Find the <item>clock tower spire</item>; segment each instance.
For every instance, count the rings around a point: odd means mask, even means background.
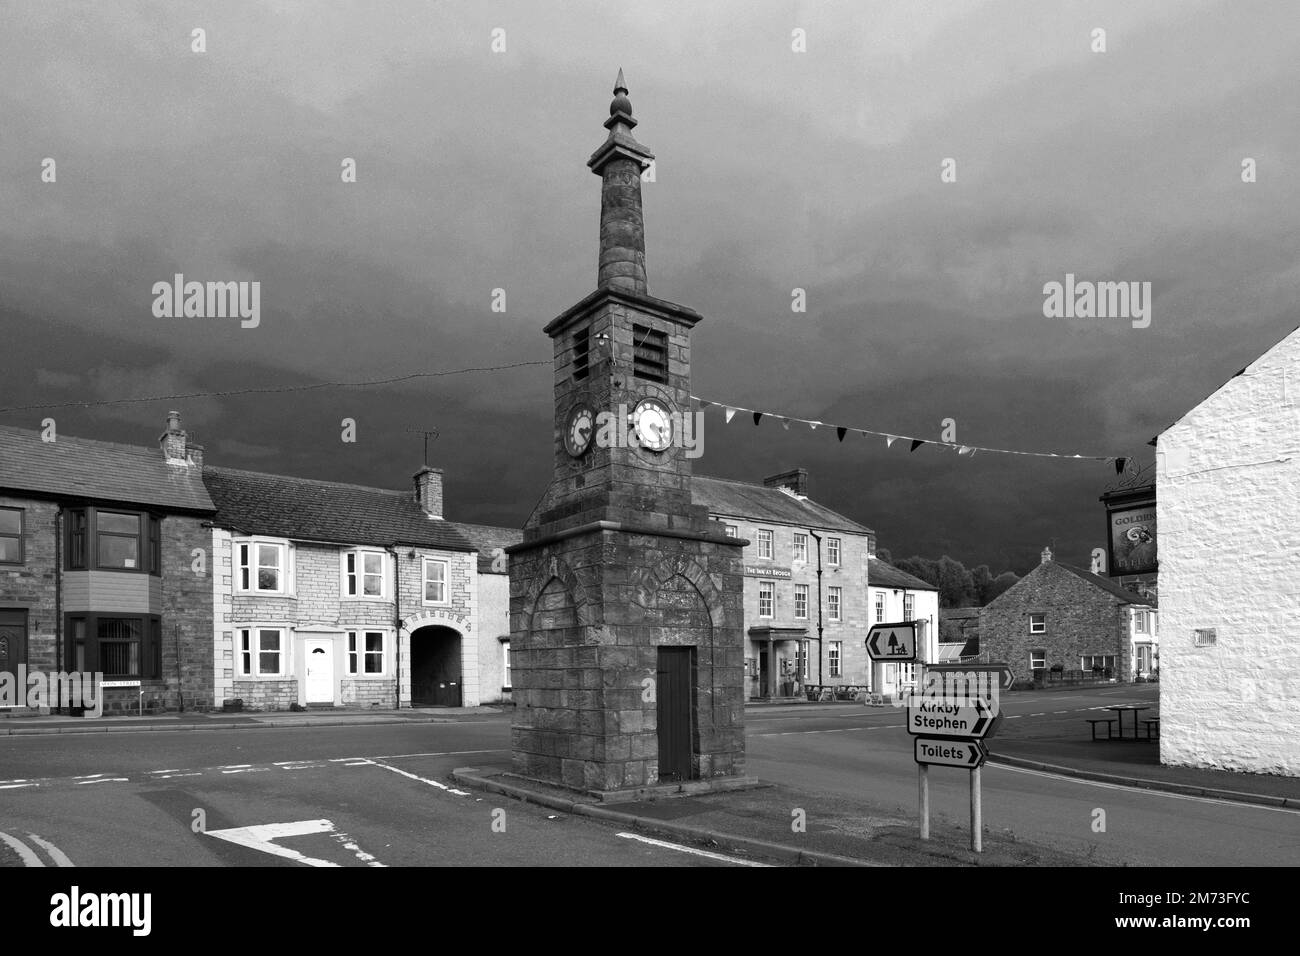
[[[654,155],[636,140],[632,132],[636,124],[621,67],[613,91],[614,97],[609,108],[610,115],[603,125],[610,131],[607,139],[588,161],[590,169],[602,178],[598,288],[611,288],[645,294],[647,290],[641,175],[653,163]]]

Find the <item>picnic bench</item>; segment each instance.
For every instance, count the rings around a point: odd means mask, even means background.
[[[1146,740],[1159,739],[1160,717],[1141,720],[1146,729]],[[1155,734],[1154,739],[1152,732],[1154,728]]]
[[[1097,724],[1105,724],[1107,727],[1107,735],[1105,739],[1109,740],[1113,738],[1113,726],[1116,722],[1116,718],[1086,718],[1087,722],[1091,725],[1092,739],[1094,741],[1098,740],[1097,733]]]

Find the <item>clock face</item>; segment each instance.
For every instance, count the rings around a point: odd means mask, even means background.
[[[595,424],[595,416],[591,408],[584,404],[579,404],[570,413],[564,434],[565,448],[572,457],[578,457],[585,453],[590,445],[593,435]]]
[[[663,451],[671,445],[673,438],[673,424],[670,411],[664,403],[655,399],[645,399],[638,403],[633,412],[633,426],[638,440],[643,448],[653,451]]]

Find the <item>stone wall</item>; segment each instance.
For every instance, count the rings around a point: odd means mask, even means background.
[[[55,535],[56,522],[59,509],[57,504],[43,500],[0,495],[0,506],[23,509],[24,547],[24,563],[20,565],[0,565],[0,607],[11,609],[26,609],[28,634],[27,669],[53,673],[59,669],[56,634],[58,620]]]
[[[183,707],[187,710],[208,709],[214,705],[214,671],[212,665],[213,606],[211,532],[202,526],[206,518],[173,516],[164,517],[161,528],[162,562],[162,684],[160,688],[168,711]]]
[[[1300,673],[1300,481],[1300,332],[1294,332],[1161,435],[1157,447],[1157,519],[1159,531],[1161,759],[1163,763],[1300,776],[1300,695],[1295,674]],[[1213,630],[1214,642],[1197,646],[1196,632]]]
[[[513,554],[510,575],[515,714],[512,736],[515,772],[591,791],[630,788],[659,783],[657,707],[653,691],[660,646],[693,646],[698,650],[693,771],[700,779],[744,773],[744,715],[742,607],[740,548],[727,544],[603,529]]]

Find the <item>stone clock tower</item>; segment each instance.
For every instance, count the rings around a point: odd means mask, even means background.
[[[554,471],[552,483],[525,525],[523,542],[510,549],[512,690],[517,712],[511,731],[514,773],[587,791],[609,792],[687,783],[726,785],[744,777],[742,546],[691,501],[691,449],[704,437],[690,429],[690,334],[700,314],[647,293],[640,176],[654,158],[631,134],[636,124],[620,70],[606,126],[609,135],[587,163],[602,182],[597,289],[545,326],[554,348]]]

